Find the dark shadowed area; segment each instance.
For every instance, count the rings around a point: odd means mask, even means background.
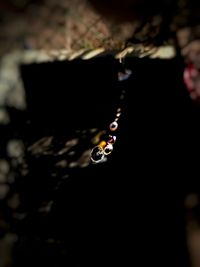
[[[153,266],[200,267],[200,261],[200,198],[199,176],[200,126],[199,122],[200,110],[200,69],[200,57],[199,4],[194,0],[160,1],[131,0],[117,1],[75,0],[45,1],[0,1],[1,22],[0,27],[0,267],[40,267],[125,266]],[[118,108],[120,108],[119,127],[116,132],[117,140],[113,147],[113,152],[97,165],[91,162],[91,152],[93,147],[106,138],[105,130],[114,119]],[[124,69],[131,73],[129,78],[122,81],[117,79]],[[123,94],[125,101],[119,101]]]

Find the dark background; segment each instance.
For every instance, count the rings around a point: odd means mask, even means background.
[[[151,265],[189,266],[188,251],[186,241],[186,215],[183,198],[190,192],[198,192],[199,110],[191,100],[183,83],[182,76],[184,65],[180,58],[169,60],[127,58],[124,65],[134,73],[129,80],[118,84],[117,79],[118,64],[110,55],[86,61],[60,62],[37,64],[22,67],[22,76],[26,90],[28,107],[25,118],[29,121],[28,126],[24,124],[23,138],[27,146],[46,135],[53,135],[57,141],[55,147],[65,138],[72,136],[76,129],[97,128],[104,129],[112,119],[118,106],[118,98],[122,88],[127,91],[117,141],[112,154],[104,164],[91,165],[86,168],[76,168],[70,171],[67,181],[62,179],[63,172],[52,181],[51,174],[55,168],[55,157],[27,157],[29,172],[26,177],[19,180],[18,188],[21,195],[21,208],[27,212],[26,218],[17,224],[16,230],[19,237],[14,250],[14,266],[88,266],[116,265],[123,266],[136,264],[140,266]],[[52,207],[48,215],[42,216],[37,211],[45,196],[53,201]],[[62,180],[62,185],[55,191],[54,186]]]
[[[23,111],[18,110],[8,100],[14,87],[10,89],[3,108],[9,118],[6,125],[0,125],[0,199],[0,266],[91,266],[114,265],[194,266],[199,254],[199,181],[199,107],[191,100],[183,82],[183,71],[186,63],[197,59],[195,55],[179,58],[179,47],[176,58],[171,60],[156,60],[144,58],[127,58],[124,65],[134,73],[129,80],[119,84],[117,80],[117,72],[119,65],[110,55],[86,61],[80,60],[57,62],[55,55],[51,55],[52,62],[21,66],[21,75],[25,88],[27,109]],[[80,10],[66,0],[60,1],[6,0],[0,2],[0,58],[17,48],[30,53],[35,50],[56,51],[58,55],[71,43],[73,52],[88,46],[92,48],[102,46],[106,49],[122,49],[122,43],[157,45],[170,44],[175,47],[187,45],[199,38],[199,2],[193,0],[187,1],[110,1],[108,6],[107,1],[91,1],[98,12],[94,18],[88,5],[84,10],[80,0]],[[70,150],[73,154],[73,163],[77,162],[81,154],[91,148],[91,128],[105,129],[113,119],[118,104],[121,88],[127,91],[117,139],[113,152],[106,163],[81,168],[78,164],[73,168],[68,165],[59,169],[57,163],[69,161],[71,156],[66,153],[59,157],[57,152],[64,148],[67,140],[79,139],[78,144]],[[130,21],[143,18],[131,39],[126,26],[118,27],[118,22]],[[23,148],[17,157],[8,152],[8,147],[13,140]],[[42,138],[53,138],[50,143],[44,141],[37,144],[37,153],[31,153],[30,146]],[[186,26],[185,36],[181,45],[177,37]],[[8,67],[8,85],[13,78]],[[96,20],[98,14],[103,16],[102,21]],[[72,27],[72,31],[66,31],[69,23]],[[2,165],[5,173],[2,180]],[[132,6],[132,2],[141,4]],[[13,151],[18,151],[15,145]]]

